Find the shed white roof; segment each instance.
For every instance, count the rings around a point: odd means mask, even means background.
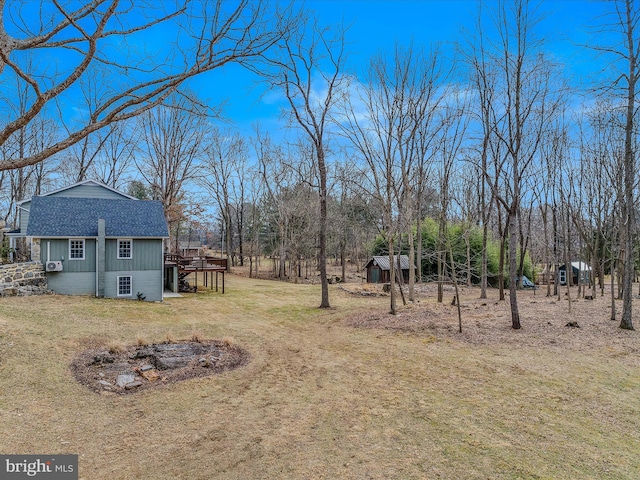
[[[571,262],[572,267],[581,271],[591,271],[591,267],[585,263],[583,262]]]

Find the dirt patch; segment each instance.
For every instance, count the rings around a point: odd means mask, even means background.
[[[124,347],[118,351],[109,351],[102,348],[85,350],[76,357],[70,367],[77,381],[96,392],[118,394],[128,394],[196,377],[203,377],[235,369],[247,364],[249,359],[248,352],[236,345],[221,341],[204,341],[200,342],[176,342]]]

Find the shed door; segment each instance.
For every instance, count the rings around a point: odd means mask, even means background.
[[[371,283],[379,283],[380,281],[380,269],[376,267],[375,267],[371,269]]]

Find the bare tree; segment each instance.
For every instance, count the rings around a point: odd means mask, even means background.
[[[252,62],[259,58],[287,33],[294,21],[289,8],[281,9],[273,2],[248,0],[182,1],[93,0],[85,2],[59,1],[41,4],[39,9],[33,3],[1,0],[0,5],[0,80],[4,85],[8,79],[14,79],[31,92],[30,101],[24,112],[10,114],[8,108],[13,102],[14,92],[6,89],[0,95],[0,106],[7,116],[0,124],[0,145],[39,116],[54,115],[59,118],[63,116],[64,102],[73,102],[76,82],[99,65],[110,80],[106,93],[89,117],[79,122],[73,129],[38,151],[19,158],[1,159],[0,170],[13,169],[35,164],[68,147],[109,124],[139,115],[162,103],[191,77],[213,71],[232,61],[252,69]],[[163,41],[152,46],[139,46],[140,35],[162,29]],[[68,64],[58,70],[47,59],[59,55]],[[34,61],[27,63],[23,59],[29,56]],[[11,32],[20,32],[20,37],[13,36]]]
[[[470,68],[471,83],[477,94],[477,101],[470,111],[473,116],[477,119],[481,129],[481,139],[479,151],[479,161],[476,165],[480,172],[479,198],[480,202],[479,209],[479,215],[483,228],[483,238],[481,268],[481,289],[480,298],[487,299],[488,271],[487,265],[488,261],[487,250],[490,218],[492,214],[492,207],[494,203],[493,190],[488,183],[488,167],[491,150],[491,142],[496,140],[492,127],[495,123],[494,99],[495,93],[494,85],[496,72],[495,67],[491,61],[486,50],[487,46],[483,34],[483,28],[481,24],[482,16],[480,11],[476,28],[476,38],[472,38],[467,44],[464,54],[465,60]]]
[[[628,69],[623,76],[627,84],[626,92],[624,156],[624,199],[622,206],[626,259],[625,257],[623,284],[623,307],[620,328],[633,330],[632,309],[632,291],[635,272],[635,250],[633,241],[635,234],[635,220],[636,216],[634,190],[636,183],[636,169],[635,136],[637,103],[636,98],[636,87],[640,74],[640,36],[638,32],[638,23],[640,19],[640,7],[632,0],[625,0],[622,4],[616,3],[616,11],[624,36],[624,55],[622,56],[627,64]]]
[[[109,80],[106,76],[106,71],[99,66],[86,72],[78,81],[79,94],[76,99],[75,108],[76,113],[68,123],[63,116],[61,122],[66,135],[70,135],[78,123],[90,123],[96,119],[96,111],[109,95]],[[91,171],[95,160],[100,154],[109,133],[98,130],[89,134],[67,149],[65,153],[65,160],[61,164],[61,170],[64,176],[75,182],[82,182],[92,175]]]
[[[181,219],[184,205],[180,203],[185,193],[184,187],[196,177],[200,159],[203,153],[203,141],[208,127],[206,113],[198,103],[183,95],[173,95],[166,106],[157,107],[139,117],[139,129],[141,136],[141,155],[137,163],[140,174],[151,187],[154,198],[162,202],[171,233],[176,241],[178,236],[176,227]]]
[[[320,308],[330,308],[327,271],[327,219],[328,169],[327,160],[329,133],[328,128],[331,113],[341,93],[344,82],[343,70],[346,57],[344,49],[344,31],[341,27],[335,31],[320,27],[316,18],[310,17],[301,22],[299,30],[293,34],[285,37],[280,56],[272,60],[273,70],[267,76],[268,83],[282,91],[286,97],[292,123],[301,128],[311,144],[318,175],[319,212],[318,257],[321,281],[321,299]]]
[[[67,149],[60,164],[61,173],[68,179],[78,182],[91,178],[115,188],[124,180],[125,172],[134,164],[137,134],[135,118],[111,123],[99,130],[92,132]],[[70,135],[80,122],[89,123],[96,120],[96,110],[111,96],[109,73],[105,68],[99,67],[89,71],[79,79],[78,84],[79,93],[74,107],[76,114],[67,121],[63,116],[60,120],[66,135]]]
[[[558,178],[563,172],[559,162],[557,135],[551,135],[551,141],[543,143],[536,168],[538,180],[531,191],[534,201],[537,205],[542,225],[543,236],[540,257],[545,267],[546,283],[547,287],[546,296],[551,297],[552,271],[557,274],[558,262],[555,238],[555,214],[557,207],[557,200],[559,193]],[[557,288],[557,280],[554,287]]]
[[[137,148],[138,126],[135,121],[125,121],[112,124],[99,132],[104,138],[101,151],[94,163],[92,171],[95,178],[103,183],[116,189],[121,187],[123,183],[131,173],[131,166],[135,164],[135,156]]]
[[[256,173],[254,168],[248,164],[248,147],[245,141],[243,144],[244,156],[236,166],[236,171],[234,187],[232,191],[232,198],[235,205],[234,208],[235,222],[238,245],[239,266],[244,266],[245,250],[245,223],[247,203],[247,199],[253,186],[252,180]]]
[[[291,217],[289,210],[292,205],[282,193],[283,192],[292,190],[297,182],[293,170],[286,160],[282,148],[274,145],[269,135],[262,133],[256,128],[256,135],[253,141],[253,145],[256,153],[261,180],[261,189],[264,193],[264,199],[262,207],[264,217],[271,217],[271,226],[275,227],[275,231],[270,235],[272,243],[270,250],[274,258],[274,275],[281,279],[286,278],[286,262],[288,246],[287,242],[289,237],[289,221]],[[276,269],[275,257],[279,258]]]
[[[413,194],[414,196],[414,208],[416,228],[416,236],[417,282],[423,282],[423,276],[422,262],[425,254],[423,250],[423,222],[429,206],[436,201],[437,196],[436,181],[434,180],[435,160],[433,157],[433,126],[427,122],[423,122],[419,128],[420,132],[417,136],[416,146],[417,158],[414,165],[414,170],[411,175],[415,182]]]
[[[464,138],[469,119],[467,114],[468,106],[468,96],[464,90],[456,95],[446,99],[440,114],[442,127],[438,134],[435,149],[435,156],[440,162],[440,166],[437,170],[440,187],[439,191],[440,197],[439,230],[437,250],[438,260],[438,288],[437,301],[442,304],[443,298],[443,283],[448,276],[446,267],[450,246],[448,239],[448,215],[452,203],[451,192],[452,178],[455,173],[456,166],[459,161],[458,155]]]
[[[198,180],[213,196],[221,213],[225,227],[227,251],[227,256],[231,259],[231,264],[235,266],[235,259],[233,243],[234,226],[238,224],[239,239],[243,238],[241,222],[243,203],[243,174],[248,156],[248,147],[243,138],[237,133],[214,128],[205,139],[207,144],[205,159],[203,163],[203,174]]]
[[[494,97],[499,104],[495,109],[501,112],[491,127],[498,140],[505,147],[505,158],[494,158],[499,165],[496,170],[505,188],[500,192],[494,184],[494,196],[504,208],[507,216],[507,225],[509,265],[509,286],[512,327],[517,330],[521,327],[516,290],[518,239],[517,218],[523,193],[522,189],[527,170],[539,152],[539,148],[544,137],[545,129],[556,114],[558,106],[552,87],[552,67],[540,50],[540,42],[535,38],[533,29],[540,20],[538,13],[530,7],[527,0],[517,0],[512,3],[502,1],[496,6],[495,22],[499,40],[493,49],[491,62],[495,64],[499,90]]]
[[[9,171],[3,171],[0,181],[1,191],[6,193],[4,200],[6,204],[4,220],[13,225],[17,218],[16,203],[34,194],[39,194],[43,183],[51,180],[46,178],[58,166],[57,158],[51,158],[37,165],[30,165]],[[11,161],[35,153],[56,136],[57,128],[50,120],[38,118],[29,124],[15,131],[0,147],[0,161]],[[14,102],[10,108],[12,114],[19,115],[27,111],[30,100],[30,90],[16,81],[14,92]]]
[[[632,290],[635,273],[635,250],[633,241],[636,233],[636,219],[634,190],[636,186],[636,139],[638,102],[637,97],[637,85],[640,78],[640,31],[638,25],[640,21],[640,5],[633,0],[617,0],[612,2],[611,22],[603,27],[604,30],[618,34],[612,45],[597,46],[595,49],[613,58],[612,66],[617,76],[606,90],[615,92],[622,103],[620,109],[622,113],[624,138],[623,185],[623,198],[620,204],[622,218],[620,234],[624,243],[623,249],[625,254],[622,283],[623,305],[620,328],[633,330],[632,309]],[[601,38],[610,38],[604,34]]]
[[[466,275],[466,284],[468,287],[472,286],[474,274],[477,278],[477,259],[472,251],[472,237],[475,224],[479,223],[479,219],[481,219],[483,214],[481,205],[478,204],[483,176],[473,161],[462,165],[456,179],[453,189],[453,197],[460,215],[461,237],[465,244],[466,254],[466,264],[458,266],[464,268]],[[482,274],[482,265],[480,269],[480,274]]]
[[[396,194],[398,201],[398,210],[404,220],[404,229],[408,238],[409,256],[411,264],[416,259],[415,242],[419,242],[417,261],[421,266],[422,260],[422,208],[430,179],[426,177],[437,170],[437,164],[439,159],[446,163],[445,158],[453,160],[456,156],[466,127],[463,103],[466,98],[465,92],[443,87],[453,71],[442,62],[443,56],[439,46],[422,58],[423,66],[417,73],[417,79],[409,72],[413,69],[410,50],[406,60],[398,59],[397,72],[400,86],[406,89],[408,109],[400,115],[408,117],[397,122],[395,133],[399,142],[398,149],[402,179],[401,188]],[[409,274],[409,300],[414,301],[415,270],[410,267]],[[415,224],[418,234],[416,239],[413,234]]]
[[[604,295],[606,264],[610,260],[608,252],[611,239],[618,220],[617,216],[613,214],[616,205],[622,200],[623,170],[624,135],[620,125],[618,111],[609,100],[599,102],[586,113],[580,133],[580,176],[577,187],[582,208],[572,213],[573,222],[581,237],[582,241],[591,260],[591,265],[595,276],[592,280],[592,296],[596,291],[596,277],[602,294]]]
[[[247,183],[247,200],[243,209],[244,213],[243,230],[243,237],[246,241],[246,252],[249,258],[249,276],[252,277],[256,276],[259,268],[262,250],[261,234],[263,230],[265,213],[258,203],[263,193],[263,185],[261,179],[261,175],[258,169],[254,168],[249,171],[247,175],[243,176]]]
[[[340,125],[345,136],[350,140],[357,155],[364,163],[361,177],[369,179],[368,192],[373,195],[382,212],[380,230],[387,244],[390,264],[391,302],[390,310],[393,315],[397,312],[395,287],[396,267],[394,259],[396,253],[396,242],[402,232],[412,230],[413,204],[417,185],[410,175],[425,171],[416,166],[425,166],[424,159],[433,152],[433,138],[441,127],[441,119],[437,117],[440,103],[447,92],[441,86],[448,72],[441,68],[437,48],[428,54],[411,48],[403,49],[397,46],[393,59],[390,63],[380,54],[371,60],[365,85],[354,88],[355,95],[344,106]],[[409,233],[408,238],[413,243],[413,234]]]

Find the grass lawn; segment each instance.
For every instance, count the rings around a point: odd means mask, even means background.
[[[529,315],[523,315],[523,332],[509,331],[508,301],[498,305],[492,301],[465,312],[465,323],[476,328],[495,324],[516,341],[472,342],[439,330],[408,331],[350,327],[345,319],[366,309],[385,313],[389,299],[352,295],[332,286],[330,310],[319,310],[320,286],[263,281],[228,275],[225,295],[205,292],[155,303],[61,296],[0,298],[0,452],[7,454],[79,454],[80,478],[89,479],[519,479],[640,479],[640,341],[636,332],[624,332],[624,348],[614,339],[618,329],[611,325],[613,341],[582,341],[565,349],[562,338],[548,345],[525,341],[528,323],[551,321],[534,317],[538,304],[531,302]],[[245,367],[220,375],[188,380],[129,395],[101,395],[74,381],[69,366],[76,354],[94,345],[115,342],[134,345],[141,337],[150,342],[189,338],[196,332],[208,339],[227,339],[249,351],[251,358]],[[433,304],[431,299],[423,299],[420,309],[452,312],[446,321],[456,327],[453,307]],[[589,303],[604,313],[607,298]],[[586,335],[586,327],[570,335]],[[567,315],[560,303],[557,315]],[[545,302],[540,292],[535,302]]]

